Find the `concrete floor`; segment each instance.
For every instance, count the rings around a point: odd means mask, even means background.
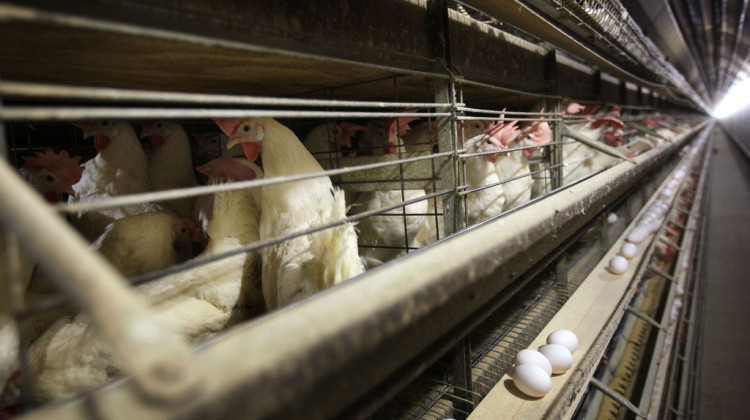
[[[703,333],[701,359],[701,373],[699,387],[698,418],[710,420],[731,419],[750,419],[750,327],[750,276],[748,272],[750,253],[750,165],[740,154],[738,150],[717,126],[710,180],[710,196],[707,259],[707,279],[703,305]]]

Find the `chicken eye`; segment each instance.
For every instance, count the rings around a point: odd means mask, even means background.
[[[103,121],[102,124],[102,126],[107,126],[111,123],[108,121]]]
[[[187,233],[187,229],[184,227],[181,228],[181,233],[185,234]]]
[[[248,132],[250,131],[250,126],[248,125],[246,125],[243,127],[243,131]]]
[[[162,128],[162,124],[161,123],[157,123],[156,126],[156,128]]]
[[[45,180],[49,183],[55,182],[54,181],[54,177],[51,175],[46,175]]]

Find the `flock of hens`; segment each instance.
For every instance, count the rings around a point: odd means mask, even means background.
[[[266,241],[272,244],[255,251],[242,253],[134,286],[134,292],[149,302],[161,318],[192,343],[258,314],[277,309],[346,280],[406,253],[406,248],[420,248],[443,236],[441,219],[425,215],[442,209],[441,197],[419,200],[435,190],[378,191],[353,193],[334,187],[328,175],[189,198],[108,209],[85,210],[69,216],[70,222],[96,250],[128,278],[191,260],[201,260]],[[209,184],[215,184],[318,172],[330,167],[330,158],[359,154],[385,154],[433,151],[436,124],[407,116],[403,118],[377,119],[357,124],[342,122],[321,124],[300,141],[293,131],[272,118],[216,119],[216,124],[228,137],[227,149],[239,143],[246,157],[219,157],[197,168],[192,165],[190,139],[180,124],[173,122],[150,122],[142,124],[139,137],[131,124],[124,121],[75,122],[87,139],[93,137],[97,156],[81,165],[80,158],[48,150],[26,158],[20,174],[51,203],[61,202],[67,194],[71,201],[100,201],[116,196],[197,186],[196,171],[206,176]],[[4,386],[0,409],[18,401],[20,376],[31,375],[33,399],[42,402],[64,398],[106,382],[118,374],[118,362],[85,316],[67,305],[32,317],[17,331],[6,298],[0,302],[0,381]],[[471,119],[457,124],[463,143],[467,220],[473,225],[529,201],[541,189],[530,176],[529,157],[551,140],[550,126],[542,117],[521,127],[500,115],[497,121]],[[565,113],[582,115],[565,121],[568,128],[596,141],[602,139],[627,153],[657,146],[674,135],[664,119],[647,121],[651,128],[663,127],[658,136],[640,139],[641,149],[622,147],[624,125],[616,108],[597,112],[596,107],[566,103]],[[617,159],[576,141],[563,143],[565,183],[615,163]],[[26,257],[21,262],[27,302],[45,301],[59,292]],[[351,215],[390,207],[382,216],[367,217],[355,223],[337,223]],[[20,372],[18,346],[28,349],[28,371]],[[149,141],[154,151],[147,157],[140,139]],[[262,168],[252,162],[262,156]],[[412,199],[405,207],[391,207]],[[331,223],[330,229],[314,229]]]

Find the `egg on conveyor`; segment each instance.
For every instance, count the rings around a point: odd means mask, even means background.
[[[627,259],[621,256],[614,256],[610,261],[609,265],[609,269],[613,274],[620,275],[624,274],[627,270],[629,265]]]
[[[539,352],[543,354],[549,361],[552,367],[553,374],[559,374],[564,373],[572,366],[573,358],[572,353],[565,347],[559,344],[548,344],[539,348]]]
[[[525,349],[518,352],[515,358],[514,362],[517,366],[525,364],[536,365],[542,368],[548,375],[552,375],[552,367],[550,363],[546,357],[538,351],[531,349]]]
[[[551,378],[544,369],[536,365],[530,364],[523,364],[515,367],[512,372],[512,378],[515,385],[521,392],[531,397],[539,398],[547,394],[551,388]]]
[[[563,346],[569,350],[571,354],[578,348],[579,342],[578,338],[573,332],[569,330],[562,329],[552,332],[547,338],[547,344],[558,344]]]
[[[633,243],[625,242],[621,248],[620,253],[622,256],[628,259],[631,259],[636,256],[636,255],[638,251],[637,247]]]
[[[628,235],[626,239],[629,242],[633,243],[638,244],[644,241],[649,235],[649,231],[641,227],[637,226],[631,230]]]
[[[613,224],[617,222],[618,218],[617,214],[615,213],[610,213],[608,216],[607,221],[609,224]]]

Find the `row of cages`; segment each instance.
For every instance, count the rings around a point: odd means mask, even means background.
[[[87,114],[112,116],[132,110],[139,119],[52,121],[39,118],[25,122],[19,105],[7,104],[5,111],[8,161],[96,251],[119,270],[140,294],[180,325],[180,332],[194,344],[225,329],[290,304],[460,232],[498,218],[607,169],[670,142],[699,122],[689,115],[663,115],[653,109],[545,98],[528,110],[472,108],[459,86],[447,85],[457,89],[452,103],[345,103],[335,100],[275,100],[286,105],[260,110],[236,110],[237,117],[225,117],[228,111],[215,111],[215,119],[180,118],[180,110],[189,116],[193,110],[166,109],[40,107],[42,113],[57,113],[56,118]],[[71,382],[87,353],[69,353],[87,340],[96,340],[69,302],[31,260],[23,258],[20,282],[26,304],[13,306],[20,333],[18,354],[27,356],[23,370],[19,358],[6,373],[6,394],[38,403],[69,397],[119,375],[115,359],[108,353],[97,354],[103,370]],[[183,319],[168,297],[184,293],[212,306],[205,319]],[[68,334],[78,337],[73,348],[50,345]],[[71,373],[58,372],[58,363],[72,357]],[[170,119],[149,119],[154,114],[177,115]],[[25,392],[20,392],[20,379],[28,380]],[[197,302],[183,302],[185,312]],[[211,283],[222,284],[213,293]],[[394,79],[394,97],[399,93]]]
[[[44,1],[27,5],[0,4],[3,57],[18,57],[0,62],[0,112],[3,161],[1,225],[0,374],[2,416],[57,414],[43,410],[122,385],[121,377],[130,375],[140,387],[137,402],[150,409],[153,401],[191,395],[196,379],[174,366],[185,366],[185,342],[200,354],[253,327],[302,310],[304,305],[350,283],[376,283],[376,275],[394,267],[409,271],[415,255],[527,210],[535,203],[562,200],[560,193],[621,165],[655,165],[649,156],[671,154],[701,127],[705,116],[682,103],[595,70],[538,40],[502,23],[486,29],[465,9],[450,2],[453,43],[473,34],[478,44],[496,45],[486,56],[454,48],[454,64],[466,62],[463,74],[433,70],[435,62],[419,55],[429,42],[418,37],[401,40],[402,51],[381,47],[383,65],[373,65],[374,57],[364,58],[357,39],[327,39],[336,51],[329,60],[273,49],[275,37],[312,48],[281,17],[278,30],[237,28],[217,10],[186,14],[178,30],[196,29],[195,40],[167,24],[163,30],[119,22],[146,10],[173,18],[186,10],[127,3],[121,16],[110,16],[108,1],[81,12],[73,6],[58,16]],[[495,361],[473,388],[440,377],[437,388],[419,392],[417,399],[437,398],[428,405],[395,408],[401,397],[362,410],[376,418],[431,418],[437,401],[451,400],[450,407],[436,416],[465,417],[502,376],[504,365]],[[556,275],[536,277],[534,289],[512,291],[519,296],[503,308],[513,314],[529,312],[542,287],[549,311],[531,322],[530,338],[576,287],[557,283]],[[605,242],[587,241],[568,253],[569,270],[584,270],[623,227],[623,223],[594,234]],[[219,30],[268,32],[257,51],[237,40],[200,39]],[[389,2],[373,7],[384,20],[390,7],[423,26],[424,2]],[[495,357],[498,327],[488,327],[493,333],[477,331],[475,367]],[[501,72],[484,72],[484,60],[499,53],[517,54]],[[259,401],[255,411],[229,413],[231,406],[190,415],[264,417]],[[36,66],[23,67],[43,43],[57,46]],[[635,194],[612,205],[629,214],[645,197]],[[328,395],[318,404],[337,407],[306,414],[317,419],[343,409]],[[300,383],[311,381],[310,366],[298,366]],[[211,53],[217,64],[196,64],[196,59]],[[133,50],[153,68],[130,61]],[[261,346],[269,336],[250,337],[251,346]],[[580,98],[560,94],[586,86]],[[660,175],[654,175],[642,190],[654,189]],[[560,75],[550,84],[541,69]],[[342,346],[360,344],[353,332]],[[107,409],[94,404],[93,412],[105,418]],[[601,212],[581,203],[581,214]],[[310,16],[299,16],[300,26],[308,28]],[[274,366],[280,378],[292,367]],[[513,236],[500,234],[499,241],[514,242]],[[302,341],[322,331],[299,334]],[[260,5],[278,13],[278,5]],[[362,34],[362,45],[375,35]],[[295,414],[306,410],[302,400]]]
[[[605,212],[572,238],[562,252],[551,255],[552,262],[524,274],[512,292],[456,346],[373,414],[371,418],[428,419],[463,418],[493,418],[499,411],[511,416],[607,419],[631,416],[642,417],[674,418],[696,408],[692,391],[695,379],[697,321],[695,317],[700,293],[699,285],[705,205],[704,194],[707,183],[705,150],[710,146],[704,132],[703,141],[696,141],[688,153],[673,158],[608,207]],[[610,302],[613,318],[598,322],[583,321],[575,328],[581,334],[602,336],[594,346],[574,352],[574,374],[553,375],[552,381],[563,381],[565,386],[552,387],[553,397],[527,398],[511,385],[519,351],[533,348],[553,318],[560,316],[572,323],[563,313],[580,311],[593,303],[585,299],[576,301],[577,308],[566,307],[570,299],[585,282],[610,282],[618,276],[602,275],[598,270],[624,242],[634,249],[632,239],[622,240],[646,219],[653,224],[654,239],[646,241],[642,255],[627,256],[638,268],[633,274],[626,273],[628,289],[620,303]],[[665,218],[654,221],[652,211],[664,205]],[[466,364],[458,368],[456,361],[464,351],[467,355]],[[461,378],[461,369],[466,369],[467,378]]]

